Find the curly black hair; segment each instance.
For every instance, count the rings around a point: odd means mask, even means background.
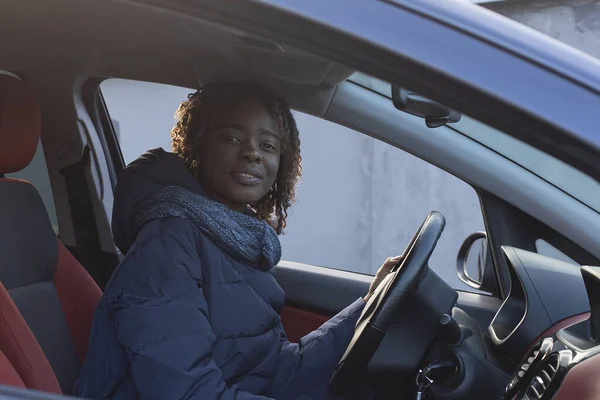
[[[218,107],[224,107],[242,99],[251,99],[257,101],[266,107],[271,113],[280,131],[282,150],[278,172],[274,185],[266,195],[255,203],[250,205],[258,218],[267,221],[280,235],[286,226],[287,210],[294,202],[296,186],[302,172],[299,134],[295,120],[287,103],[268,88],[258,84],[246,82],[218,82],[205,85],[201,90],[189,95],[187,100],[182,102],[175,114],[176,124],[171,131],[172,145],[172,150],[182,158],[186,166],[194,176],[198,177],[199,140],[202,134],[211,128],[215,113]]]

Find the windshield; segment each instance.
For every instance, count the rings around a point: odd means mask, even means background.
[[[470,138],[495,151],[555,186],[594,210],[600,213],[600,184],[587,175],[546,153],[536,148],[514,138],[505,133],[488,126],[463,114],[461,120],[457,123],[448,124],[448,127]],[[377,92],[391,99],[391,84],[365,75],[357,72],[349,80]]]

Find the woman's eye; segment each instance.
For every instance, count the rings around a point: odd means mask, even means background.
[[[234,136],[228,136],[227,139],[228,141],[238,143],[236,142],[240,142],[240,139],[238,137]]]
[[[270,143],[263,143],[263,148],[270,150],[274,150],[276,149],[275,145],[274,145]]]

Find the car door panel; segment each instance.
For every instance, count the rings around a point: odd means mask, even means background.
[[[372,278],[371,276],[292,262],[280,262],[274,271],[275,277],[286,293],[286,303],[281,312],[281,318],[289,340],[296,343],[300,338],[316,329],[330,318],[360,297],[364,296],[367,292]]]
[[[324,322],[360,297],[366,295],[373,276],[291,262],[281,262],[274,270],[275,277],[286,293],[286,304],[283,308],[281,314],[282,322],[290,340],[295,343],[303,336],[318,328]],[[457,307],[462,309],[478,321],[481,327],[487,327],[501,304],[499,299],[487,295],[458,291]]]
[[[283,306],[280,316],[289,341],[294,343],[298,343],[302,337],[317,329],[331,317],[331,315],[325,315],[315,312],[304,310],[300,308],[289,306]]]
[[[322,315],[334,315],[359,298],[365,296],[372,280],[372,276],[298,263],[290,262],[280,262],[274,272],[275,277],[286,293],[286,305],[317,312]]]
[[[500,308],[502,301],[498,298],[483,294],[461,291],[457,291],[458,293],[457,307],[466,312],[468,315],[477,320],[482,328],[486,327],[490,324],[498,309]]]

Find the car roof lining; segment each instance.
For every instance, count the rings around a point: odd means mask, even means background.
[[[11,5],[11,12],[0,15],[0,37],[15,37],[16,32],[23,36],[16,40],[5,40],[0,42],[3,69],[22,71],[43,68],[63,68],[67,63],[71,74],[98,77],[132,79],[193,88],[215,80],[249,80],[261,83],[275,90],[294,108],[313,115],[322,116],[326,110],[337,85],[353,74],[353,70],[287,45],[251,36],[236,30],[197,19],[183,18],[179,15],[127,2],[81,2],[74,0],[63,0],[61,8],[47,2],[35,3],[36,12],[31,12],[32,5],[25,1]]]

